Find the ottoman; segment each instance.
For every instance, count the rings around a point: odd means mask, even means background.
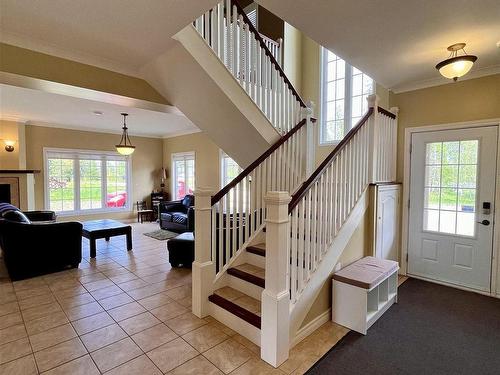
[[[190,268],[194,259],[194,237],[193,232],[185,232],[172,239],[168,240],[167,244],[167,248],[169,255],[169,261],[172,267],[179,267],[181,266]]]

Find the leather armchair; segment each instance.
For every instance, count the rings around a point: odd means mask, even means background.
[[[160,228],[180,233],[187,232],[194,232],[194,195],[186,195],[182,200],[161,202],[159,207],[160,221]]]
[[[33,220],[30,222],[22,222],[6,219],[0,220],[0,245],[3,251],[3,255],[10,278],[14,281],[49,273],[63,270],[70,267],[77,267],[82,258],[82,224],[77,222],[49,222],[55,219],[55,214],[51,212],[24,212],[25,216]]]

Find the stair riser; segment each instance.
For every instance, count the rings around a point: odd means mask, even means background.
[[[245,257],[245,262],[243,263],[248,263],[261,268],[265,269],[265,257],[258,255],[252,253],[246,252]]]
[[[228,275],[228,286],[241,292],[247,295],[260,301],[261,299],[263,288],[231,275]]]
[[[220,322],[224,324],[236,332],[245,337],[252,342],[260,347],[261,330],[252,325],[228,311],[217,305],[211,302],[209,302],[210,315]]]

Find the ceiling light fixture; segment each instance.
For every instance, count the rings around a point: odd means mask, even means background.
[[[126,117],[129,115],[126,113],[120,113],[123,117],[123,128],[122,126],[123,131],[120,142],[119,144],[115,146],[117,151],[121,154],[124,155],[129,155],[133,153],[136,147],[132,145],[128,134],[128,129],[126,125]]]
[[[472,67],[473,63],[477,60],[477,56],[472,55],[468,55],[464,49],[466,45],[465,43],[458,43],[452,45],[447,48],[448,51],[450,51],[450,55],[447,59],[442,61],[436,65],[436,69],[445,77],[457,81],[458,78],[463,76],[469,72]],[[457,55],[461,49],[463,51],[463,55]]]
[[[4,140],[5,146],[5,150],[8,152],[13,152],[14,150],[15,141],[11,140]]]

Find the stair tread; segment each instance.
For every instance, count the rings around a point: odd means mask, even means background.
[[[266,244],[264,243],[260,243],[258,244],[252,245],[247,247],[246,250],[251,253],[265,257],[266,251]]]
[[[227,270],[227,273],[232,276],[239,278],[253,284],[263,288],[265,287],[265,270],[252,264],[245,263],[240,265],[232,267]]]
[[[253,298],[230,287],[225,287],[215,291],[209,298],[209,301],[213,303],[260,329],[261,325],[260,301]]]

